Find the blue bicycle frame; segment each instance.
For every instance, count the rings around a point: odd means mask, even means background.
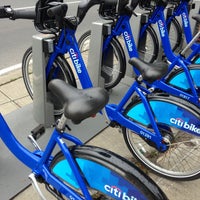
[[[182,16],[181,17],[182,21],[182,25],[184,33],[185,38],[187,43],[188,43],[192,40],[193,36],[191,28],[191,25],[189,17],[188,6],[188,1],[182,0],[175,8],[171,16],[168,17],[166,22],[167,24],[167,25],[176,17]],[[192,50],[195,51],[196,51],[197,46],[200,46],[197,44],[193,44],[191,47]]]
[[[167,24],[167,25],[176,17],[182,16],[181,17],[182,21],[182,25],[185,38],[188,45],[193,38],[189,16],[188,7],[189,6],[188,1],[182,0],[175,8],[171,16],[168,17],[166,22]],[[192,52],[188,55],[187,54],[187,58],[185,58],[186,62],[191,63],[196,56],[200,53],[200,45],[196,43],[195,43],[191,45]],[[198,64],[200,63],[196,62],[194,63]]]
[[[166,84],[165,83],[167,76],[163,77],[161,80],[157,81],[154,85],[155,87],[174,95],[185,99],[197,105],[198,106],[200,106],[197,89],[195,89],[194,82],[196,83],[200,82],[197,80],[193,80],[193,78],[188,67],[191,63],[186,59],[185,59],[180,55],[175,55],[172,50],[171,47],[168,34],[166,22],[164,14],[164,9],[166,9],[162,6],[157,6],[149,19],[147,23],[142,26],[140,34],[141,38],[148,26],[152,24],[156,24],[157,23],[162,42],[163,47],[165,54],[170,62],[169,68],[168,72],[170,73],[172,69],[176,66],[178,66],[182,68],[184,72],[185,76],[184,78],[187,80],[186,83],[191,90],[191,94],[188,94],[188,93],[173,87]],[[196,51],[199,51],[200,46],[198,45]],[[196,55],[196,52],[192,52],[195,53]]]
[[[163,151],[167,149],[166,145],[162,143],[162,137],[155,122],[154,117],[147,100],[141,91],[141,90],[150,93],[146,89],[142,87],[136,82],[130,87],[129,90],[122,99],[114,112],[108,111],[108,116],[112,122],[113,117],[121,124],[131,128],[132,130],[136,130],[137,133],[144,137],[144,135],[153,141],[157,145],[158,149],[162,149]],[[83,61],[81,54],[79,50],[77,41],[75,40],[75,36],[73,37],[76,31],[70,30],[63,30],[60,35],[58,43],[55,46],[55,51],[51,55],[48,62],[47,67],[46,73],[48,74],[56,56],[60,54],[64,54],[68,52],[75,68],[82,87],[85,88],[92,87],[92,83],[88,74],[87,69]],[[150,118],[154,130],[155,130],[156,134],[149,131],[144,127],[138,124],[139,123],[134,123],[124,117],[123,118],[122,109],[127,102],[130,98],[135,90],[140,96],[143,102]],[[135,44],[133,40],[133,37],[130,25],[127,21],[131,18],[127,16],[122,16],[118,21],[116,27],[117,32],[113,30],[114,33],[121,35],[120,33],[123,31],[123,35],[125,39],[127,47],[129,50],[130,56],[138,56]],[[108,37],[104,44],[106,49],[106,43],[108,46],[110,38]],[[126,21],[125,26],[126,24],[126,29],[124,29],[124,21]],[[110,107],[108,104],[108,108],[113,108],[112,105]],[[65,43],[67,38],[68,44]],[[130,38],[130,41],[127,39],[125,38]],[[127,26],[129,31],[127,31]],[[128,35],[126,34],[130,34],[130,37]]]
[[[66,133],[60,134],[56,129],[54,130],[47,146],[44,152],[37,150],[35,152],[31,152],[19,143],[15,137],[12,133],[2,115],[0,113],[0,122],[1,126],[0,137],[5,144],[12,153],[23,163],[28,167],[33,170],[33,173],[41,175],[45,179],[46,177],[48,183],[51,184],[58,190],[62,189],[62,193],[69,198],[73,198],[79,200],[83,199],[75,192],[69,187],[50,173],[49,168],[49,161],[51,161],[51,153],[57,144],[64,154],[71,168],[79,186],[86,198],[92,200],[82,176],[78,167],[70,153],[68,148],[66,144],[64,143],[63,139],[70,141],[77,145],[82,145],[83,143],[77,138],[73,136]]]
[[[135,131],[139,135],[142,137],[146,137],[154,143],[155,143],[156,148],[164,152],[167,148],[166,144],[164,144],[162,140],[162,136],[159,130],[150,106],[148,100],[145,95],[149,93],[148,89],[142,87],[136,80],[121,100],[118,105],[107,105],[106,108],[107,114],[109,119],[118,123],[123,126]],[[70,57],[76,70],[79,80],[81,84],[82,88],[92,87],[92,83],[88,74],[87,69],[84,63],[79,49],[78,44],[75,38],[75,30],[70,30],[67,28],[60,33],[58,42],[55,46],[55,50],[50,56],[46,71],[47,75],[57,55],[61,54],[63,55],[69,52]],[[115,27],[112,31],[110,35],[105,39],[103,48],[104,52],[109,43],[113,36],[123,35],[130,58],[134,57],[138,57],[138,53],[130,25],[129,21],[131,16],[123,15],[116,21]],[[124,116],[123,115],[123,110],[125,106],[130,99],[134,92],[135,92],[139,95],[144,106],[152,126],[153,132],[147,129],[143,126],[138,123],[135,123]],[[196,90],[192,90],[193,94],[192,95],[177,89],[170,86],[165,83],[164,78],[161,80],[155,81],[154,84],[161,89],[168,92],[168,91],[175,95],[186,99],[199,105],[198,98]],[[185,70],[189,80],[191,80],[190,85],[192,89],[193,87],[192,80],[189,72],[185,68]]]
[[[166,145],[162,143],[162,136],[160,132],[156,123],[154,114],[153,114],[148,101],[144,93],[148,94],[149,92],[148,90],[140,85],[136,82],[134,82],[127,92],[118,105],[110,104],[109,103],[106,107],[106,113],[109,119],[112,121],[119,123],[120,125],[130,129],[130,130],[134,130],[134,132],[141,136],[146,138],[151,141],[152,141],[156,144],[156,148],[161,150],[162,151],[168,150]],[[146,113],[149,118],[150,121],[154,132],[149,131],[147,128],[140,125],[132,121],[123,115],[124,107],[130,99],[134,92],[136,92],[139,96],[145,108]]]
[[[78,43],[77,42],[75,36],[75,30],[71,29],[66,29],[68,30],[63,29],[60,34],[59,37],[59,39],[56,45],[54,45],[54,51],[51,55],[48,61],[46,68],[46,76],[47,78],[49,74],[52,66],[55,59],[59,54],[63,55],[68,52],[75,68],[75,69],[80,81],[83,88],[88,88],[92,87],[92,83],[85,65],[80,52],[78,45],[74,45]],[[65,44],[67,40],[68,42],[69,40],[69,44]],[[67,30],[67,34],[66,32]]]
[[[181,56],[177,56],[172,52],[171,48],[165,48],[167,54],[172,56],[171,57],[171,61],[172,59],[173,61],[169,67],[168,73],[172,72],[171,71],[177,64],[181,66],[184,70],[188,86],[191,90],[192,93],[190,94],[185,91],[182,90],[169,85],[164,82],[166,82],[166,78],[167,76],[162,78],[162,79],[155,82],[154,83],[153,87],[159,88],[160,89],[168,93],[185,99],[197,105],[198,106],[200,106],[198,95],[198,94],[194,86],[193,80],[189,71]],[[139,56],[132,32],[130,24],[130,17],[132,16],[123,15],[121,16],[120,16],[115,25],[110,35],[104,40],[103,47],[103,52],[105,52],[112,38],[116,36],[123,35],[127,50],[130,58],[135,57],[139,57]],[[153,23],[158,23],[159,28],[161,36],[165,36],[162,39],[164,44],[170,45],[169,38],[167,35],[167,28],[164,22],[165,18],[164,15],[163,10],[164,12],[164,7],[156,7],[158,8],[154,11],[154,15],[149,19],[148,23],[142,26],[140,34],[140,38],[142,36],[149,25]],[[138,75],[139,73],[133,66],[133,69]],[[163,14],[163,15],[160,15],[160,13]],[[158,19],[158,15],[159,13],[159,17]]]

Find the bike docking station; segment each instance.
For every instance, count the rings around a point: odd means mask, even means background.
[[[53,35],[39,34],[33,36],[33,47],[32,45],[33,51],[33,95],[34,93],[33,100],[33,115],[37,123],[44,125],[46,127],[50,127],[54,122],[54,109],[53,104],[49,101],[48,97],[46,79],[46,74],[45,67],[43,67],[47,65],[47,60],[45,54],[46,53],[51,53],[53,50]]]
[[[50,95],[47,90],[46,78],[46,74],[45,67],[47,64],[48,59],[46,55],[48,55],[53,51],[54,35],[39,34],[33,36],[33,94],[34,92],[33,101],[33,114],[35,121],[39,124],[41,124],[48,129],[52,127],[53,124],[55,124],[54,107],[59,105],[56,99],[53,99]],[[87,141],[107,126],[104,119],[102,115],[97,114],[95,118],[90,118],[85,120],[79,125],[74,125],[69,119],[68,126],[72,129],[72,133],[76,134],[81,132],[82,134],[78,137],[83,141]]]

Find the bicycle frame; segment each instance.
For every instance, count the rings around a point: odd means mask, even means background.
[[[52,174],[51,173],[48,168],[51,160],[51,153],[57,144],[61,150],[64,154],[71,168],[79,186],[81,190],[87,199],[91,199],[92,200],[85,183],[79,170],[72,156],[71,155],[67,146],[64,142],[63,139],[70,141],[77,145],[82,145],[82,142],[77,138],[73,136],[66,133],[61,134],[55,129],[53,132],[51,137],[45,150],[43,151],[36,150],[35,152],[31,152],[19,143],[15,137],[12,133],[2,115],[0,113],[0,137],[4,143],[13,154],[24,164],[31,169],[33,169],[33,173],[37,175],[38,174],[42,176],[48,183],[52,185],[59,191],[62,187],[62,192],[66,197],[74,199],[82,200],[82,198],[68,186],[66,185]]]
[[[191,28],[191,25],[189,17],[188,6],[188,1],[186,1],[182,0],[175,8],[172,14],[168,17],[166,21],[167,25],[174,19],[172,18],[178,17],[180,16],[182,20],[182,25],[184,33],[185,38],[187,43],[188,43],[192,40],[193,36]],[[197,44],[193,44],[191,47],[192,50],[196,51],[197,46],[200,46]]]
[[[137,130],[137,133],[144,137],[144,136],[156,143],[158,148],[164,151],[167,149],[166,145],[162,143],[162,137],[159,131],[152,112],[149,105],[147,100],[142,92],[142,91],[148,93],[148,90],[142,87],[136,82],[130,87],[130,88],[121,101],[114,112],[108,109],[107,115],[112,122],[113,117],[120,124],[125,125],[133,130]],[[75,31],[71,30],[62,30],[58,43],[55,46],[55,50],[50,57],[47,67],[46,73],[48,73],[52,64],[54,60],[58,54],[64,54],[68,52],[75,68],[82,87],[85,88],[92,87],[92,83],[90,79],[85,65],[78,47],[78,43],[75,39]],[[142,100],[144,104],[149,116],[151,120],[152,125],[156,133],[156,134],[149,131],[140,125],[136,123],[134,123],[129,120],[124,118],[122,114],[122,109],[135,91],[138,93]],[[116,26],[118,30],[113,32],[120,35],[123,30],[123,36],[127,38],[126,32],[131,34],[130,39],[133,39],[132,33],[130,25],[128,21],[131,18],[128,16],[122,16],[118,22]],[[133,47],[132,52],[130,49],[130,56],[138,56],[136,49],[135,43],[132,41]],[[109,44],[109,36],[103,45]],[[124,21],[126,21],[126,27],[128,27],[128,32],[124,26]],[[127,49],[130,44],[126,39]],[[112,108],[112,105],[108,106],[108,108]],[[67,39],[68,43],[66,46],[66,40]]]
[[[150,92],[135,81],[128,91],[121,100],[118,105],[107,105],[106,108],[107,115],[110,121],[114,121],[121,125],[131,129],[137,132],[137,134],[150,140],[154,142],[157,149],[164,152],[167,148],[166,144],[164,144],[162,140],[162,136],[155,121],[154,116],[151,109],[148,101],[145,95]],[[76,70],[79,80],[81,84],[82,88],[92,87],[92,83],[91,81],[78,46],[78,44],[75,38],[75,30],[70,30],[67,28],[60,33],[59,39],[55,47],[55,51],[51,55],[47,67],[47,74],[50,69],[56,56],[60,54],[66,54],[68,51],[73,64],[73,65]],[[137,123],[135,123],[128,119],[123,116],[123,111],[124,107],[133,94],[135,91],[140,97],[143,103],[152,125],[153,132],[146,130],[146,128]],[[124,15],[119,17],[111,33],[105,40],[103,48],[106,52],[106,48],[112,38],[112,37],[121,35],[122,34],[130,57],[138,57],[138,53],[134,39],[129,21],[131,16]],[[154,83],[156,87],[163,88],[164,91],[168,92],[168,91],[175,95],[186,99],[192,102],[193,100],[197,105],[198,100],[198,96],[195,89],[193,87],[192,80],[186,66],[185,65],[185,69],[187,77],[190,81],[190,85],[194,94],[192,95],[172,87],[168,85],[163,81],[165,77],[162,80],[156,81]],[[172,70],[172,67],[168,69]]]
[[[141,37],[144,33],[147,27],[152,24],[156,24],[157,23],[162,42],[163,47],[165,54],[170,62],[169,68],[168,72],[170,73],[171,70],[176,66],[177,66],[181,67],[184,71],[187,80],[192,93],[192,95],[189,94],[183,91],[170,86],[164,83],[167,76],[163,77],[159,82],[158,80],[154,86],[166,92],[185,99],[190,101],[198,106],[200,106],[199,100],[198,98],[198,94],[194,86],[193,80],[187,66],[192,63],[190,63],[187,59],[185,59],[180,55],[175,55],[172,50],[171,47],[169,39],[167,27],[164,14],[164,9],[166,9],[162,6],[158,6],[154,11],[146,24],[143,25],[141,29],[140,36]],[[200,49],[199,44],[196,50],[197,51]]]
[[[140,85],[139,86],[137,82],[134,82],[134,83],[129,89],[118,105],[110,104],[109,103],[106,107],[106,113],[108,118],[112,121],[119,123],[120,125],[135,131],[135,133],[136,133],[142,137],[144,137],[148,140],[152,141],[156,144],[156,148],[160,150],[160,151],[164,151],[168,149],[166,145],[162,143],[162,136],[159,130],[157,125],[153,114],[148,101],[144,94],[144,93],[148,94],[149,92],[148,90]],[[134,92],[138,94],[141,99],[152,125],[154,132],[152,132],[148,130],[144,127],[138,124],[133,122],[125,117],[123,114],[124,107],[130,99]]]
[[[63,29],[59,35],[59,39],[57,43],[54,47],[55,48],[48,61],[46,68],[46,77],[48,77],[48,75],[50,72],[52,66],[55,59],[59,54],[63,55],[68,52],[75,68],[75,69],[80,81],[83,88],[88,88],[92,87],[92,83],[90,78],[86,67],[82,58],[81,53],[77,44],[77,42],[75,36],[75,30],[71,29],[66,29],[68,30]],[[67,44],[65,44],[67,40],[68,41],[70,42]]]
[[[199,101],[197,92],[194,86],[192,78],[187,66],[186,65],[183,61],[181,56],[177,56],[172,52],[171,48],[165,48],[171,56],[171,58],[173,61],[169,67],[168,73],[170,73],[173,68],[177,65],[182,67],[184,69],[185,75],[187,79],[192,92],[192,94],[190,94],[167,84],[165,82],[167,75],[160,80],[155,82],[153,86],[173,95],[183,98],[190,101],[198,106],[200,106],[200,102]],[[130,24],[130,17],[132,16],[122,15],[124,16],[120,16],[115,25],[111,33],[104,41],[103,48],[104,53],[110,42],[113,37],[123,35],[127,50],[128,53],[130,58],[139,56],[132,32]],[[164,32],[165,34],[162,40],[164,44],[170,46],[169,38],[167,35],[167,28],[164,22],[165,18],[163,12],[164,11],[164,7],[158,7],[152,16],[146,24],[141,28],[140,37],[142,37],[142,36],[149,25],[153,23],[158,23],[161,36]],[[137,75],[138,74],[139,74],[137,70],[136,70],[133,65],[133,69]]]

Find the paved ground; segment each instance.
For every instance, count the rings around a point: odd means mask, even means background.
[[[25,105],[29,104],[33,101],[29,97],[25,89],[21,76],[21,72],[22,71],[18,70],[11,73],[0,76],[0,112],[4,115],[17,109],[19,109]],[[186,182],[180,182],[170,181],[155,175],[151,173],[143,167],[141,166],[143,170],[151,176],[156,182],[162,188],[169,198],[171,200],[196,200],[200,199],[200,191],[199,193],[200,179],[194,181]],[[122,138],[122,136],[117,129],[108,128],[103,131],[97,136],[88,143],[112,150],[113,151],[132,161],[136,162],[135,161],[127,149]],[[40,199],[35,192],[31,185],[23,191],[19,191],[19,194],[14,197],[13,200],[38,200]],[[55,199],[53,197],[45,193],[47,200]]]

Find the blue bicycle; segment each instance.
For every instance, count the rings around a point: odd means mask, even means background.
[[[178,0],[176,1],[170,1],[171,5],[168,9],[167,14],[167,25],[169,24],[170,26],[169,29],[173,29],[174,35],[173,33],[174,38],[172,38],[170,36],[170,40],[172,39],[173,41],[173,48],[172,46],[173,51],[180,51],[182,47],[182,42],[185,37],[187,44],[193,39],[193,37],[190,20],[189,15],[190,10],[194,9],[195,8],[195,4],[188,0]],[[181,26],[178,20],[175,18],[180,17],[181,19]],[[192,44],[194,45],[190,48],[192,49],[196,47],[195,46],[198,44]],[[172,23],[173,27],[171,27],[171,23],[172,21],[175,23]]]
[[[190,24],[189,13],[191,9],[195,8],[195,4],[188,0],[176,0],[172,1],[168,1],[168,4],[166,8],[167,9],[166,14],[166,22],[168,30],[171,48],[174,52],[179,53],[182,49],[183,37],[185,36],[187,44],[188,43],[189,43],[193,37],[192,34],[191,26]],[[142,14],[142,20],[141,22],[145,24],[151,16],[155,9],[156,5],[153,1],[149,1],[143,0],[145,1],[140,1],[139,5],[142,10],[145,10],[145,13]],[[147,43],[148,49],[150,52],[156,48],[158,53],[160,47],[158,41],[157,43],[153,42],[151,47]],[[146,33],[146,37],[150,37],[154,39],[154,41],[158,40],[156,32],[152,29],[151,33]],[[178,17],[182,17],[181,18],[183,29],[182,28],[178,20],[177,19]],[[146,50],[143,46],[143,51],[145,52]],[[156,56],[154,60],[158,59],[157,58]]]
[[[146,65],[136,58],[131,61],[139,64],[136,66],[141,75],[138,75],[118,105],[110,104],[106,105],[105,110],[110,126],[122,128],[125,141],[131,152],[147,166],[155,172],[167,177],[177,179],[193,179],[199,177],[200,172],[199,153],[199,130],[200,126],[199,122],[200,114],[198,107],[183,99],[171,96],[169,94],[155,93],[143,86],[144,81],[150,84],[156,84],[168,71],[168,66],[162,63],[159,65]],[[37,19],[35,23],[38,30],[47,32],[50,31],[57,32],[55,38],[54,51],[49,55],[49,59],[46,67],[47,77],[52,68],[56,68],[54,64],[59,56],[68,53],[73,67],[76,71],[78,77],[82,88],[91,88],[92,84],[85,65],[75,37],[76,28],[83,18],[91,6],[102,2],[88,1],[82,1],[78,7],[77,17],[72,17],[61,15],[62,11],[59,5],[51,4],[40,4],[39,9],[36,9],[36,15]],[[120,11],[124,12],[124,5],[124,1],[102,1],[109,3],[119,9],[116,13]],[[128,8],[132,11],[132,4],[128,4]],[[50,9],[47,9],[52,7],[56,7],[56,12]],[[73,73],[68,77],[74,77]],[[68,72],[72,71],[71,67]],[[56,73],[55,76],[50,76],[56,78]],[[65,59],[67,63],[69,62]]]
[[[164,13],[165,9],[167,5],[167,2],[163,1],[154,1],[157,3],[150,9],[151,13],[148,14],[146,18],[147,18],[141,29],[140,36],[141,37],[145,34],[147,26],[152,28],[150,29],[154,29],[150,26],[153,24],[157,24],[158,26],[159,31],[162,45],[166,58],[171,62],[173,62],[176,58],[177,57],[173,51],[176,49],[179,42],[176,43],[178,44],[172,44],[169,34],[166,34],[171,27],[173,25],[178,24],[178,22],[175,23],[176,20],[175,17],[181,15],[182,18],[184,31],[186,38],[187,43],[191,42],[193,38],[191,28],[189,17],[188,8],[188,0],[184,0],[179,3],[179,4],[175,9],[175,10],[172,15],[165,20]],[[184,58],[182,55],[182,59],[186,61],[187,64],[191,63],[195,57],[199,54],[199,48],[200,50],[199,44],[194,44],[190,47],[192,48],[192,52]],[[148,1],[148,4],[142,5],[145,3],[141,0],[140,3],[143,7],[145,10],[149,10],[152,1]],[[181,34],[181,35],[177,35],[173,37],[177,38],[182,39],[182,32],[180,30]],[[154,37],[156,37],[155,30],[154,32]],[[182,64],[178,64],[176,65],[180,65]]]
[[[40,189],[37,182],[45,184],[47,190],[57,199],[62,200],[66,199],[77,200],[121,199],[130,199],[153,200],[158,199],[167,200],[166,196],[162,191],[151,179],[135,166],[123,158],[107,150],[98,147],[85,145],[77,138],[65,132],[67,119],[71,120],[76,124],[95,114],[104,107],[108,100],[108,95],[104,89],[98,88],[93,88],[84,90],[80,90],[73,87],[60,80],[54,80],[49,83],[49,90],[61,100],[65,104],[64,113],[61,118],[56,124],[56,127],[43,151],[35,140],[43,134],[43,127],[39,127],[29,138],[36,149],[31,151],[22,145],[14,136],[0,112],[0,137],[11,152],[25,165],[32,171],[29,177],[42,200],[47,200]],[[74,145],[68,147],[66,140]],[[55,147],[57,152],[55,155]]]
[[[200,46],[197,46],[196,50],[193,51],[190,56],[184,59],[183,55],[175,55],[172,50],[170,44],[167,27],[164,15],[164,11],[167,4],[166,1],[159,0],[155,5],[155,9],[151,16],[148,20],[142,27],[140,33],[140,39],[147,33],[147,30],[153,30],[151,24],[157,23],[159,29],[162,42],[164,49],[165,54],[171,63],[168,68],[168,73],[153,85],[148,83],[149,87],[156,88],[167,93],[183,98],[198,106],[199,108],[199,89],[200,87],[198,79],[200,71],[199,65],[191,65],[190,59],[198,54]],[[105,37],[103,45],[102,70],[102,75],[106,81],[108,77],[120,77],[115,85],[118,83],[125,74],[126,68],[125,64],[120,67],[121,62],[125,63],[125,57],[121,54],[120,54],[121,50],[117,51],[114,45],[118,39],[121,34],[130,58],[139,57],[143,59],[137,50],[136,46],[130,25],[130,17],[132,16],[133,8],[135,7],[136,1],[130,1],[135,4],[131,7],[131,11],[125,8],[123,13],[119,13],[115,12],[109,7],[105,4],[101,5],[99,11],[104,18],[105,19],[111,18],[109,19],[115,18],[116,20],[113,24],[111,34]],[[80,49],[84,58],[87,58],[88,51],[89,47],[90,37],[89,31],[80,38],[79,43]],[[121,60],[118,65],[118,69],[122,68],[122,70],[115,70],[116,65],[111,62],[107,61],[110,56],[110,52],[114,55],[121,55],[122,56],[117,56],[119,61]],[[136,63],[131,61],[129,62],[133,67],[133,69],[138,76],[138,73],[135,67]],[[108,70],[104,70],[105,67],[110,68],[110,74],[109,72],[106,77],[103,72]],[[111,63],[108,67],[104,62]],[[117,46],[121,46],[119,40]],[[157,65],[165,65],[165,63],[161,63]],[[121,47],[122,51],[124,49]]]

